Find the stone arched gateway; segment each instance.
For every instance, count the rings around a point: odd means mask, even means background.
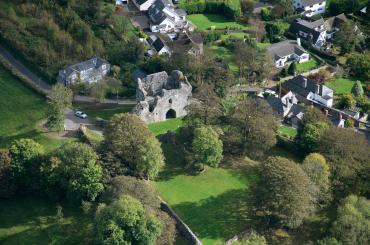
[[[171,119],[176,118],[176,111],[172,109],[169,109],[166,114],[166,119]]]

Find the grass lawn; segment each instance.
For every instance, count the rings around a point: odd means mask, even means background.
[[[160,122],[149,124],[149,129],[153,134],[157,136],[163,134],[167,133],[169,131],[175,131],[183,125],[183,118],[174,118],[176,119],[171,119],[161,122]]]
[[[65,143],[70,141],[70,139],[66,140],[52,139],[45,135],[41,130],[37,129],[36,124],[45,117],[46,106],[46,102],[45,98],[22,84],[17,78],[13,76],[4,68],[0,65],[0,144],[0,148],[9,146],[10,143],[17,139],[24,138],[32,138],[44,146],[47,151],[49,151]]]
[[[317,67],[318,64],[316,60],[317,59],[311,58],[309,61],[302,63],[297,64],[297,71],[300,72],[305,72],[313,69]]]
[[[68,244],[93,244],[94,238],[92,219],[83,213],[81,210],[62,204],[63,220],[56,219],[57,208],[57,204],[48,200],[44,200],[36,198],[29,198],[21,197],[10,200],[2,200],[0,203],[0,244],[6,245],[27,244],[53,244],[57,245]]]
[[[283,136],[287,136],[291,138],[294,138],[297,134],[297,129],[283,125],[281,125],[278,129],[277,133]]]
[[[103,119],[108,120],[114,115],[118,113],[122,113],[129,112],[133,109],[133,105],[126,105],[106,104],[99,104],[83,103],[79,103],[74,105],[75,109],[83,110],[90,118],[94,118],[98,117]]]
[[[234,32],[236,33],[232,32],[234,33],[225,34],[221,35],[221,40],[225,40],[229,38],[243,39],[242,40],[246,37],[244,36],[248,36],[248,34],[243,32]]]
[[[227,66],[228,64],[229,69],[233,72],[237,73],[239,70],[234,61],[234,57],[232,52],[228,48],[220,46],[214,45],[210,47],[212,52],[214,53],[217,58],[222,60]]]
[[[334,80],[333,80],[326,83],[324,84],[335,91],[333,92],[338,95],[346,93],[350,93],[354,84],[355,84],[356,80],[352,78],[342,78]]]
[[[238,23],[225,17],[221,15],[213,14],[193,14],[187,16],[187,19],[197,26],[199,30],[204,30],[213,26],[217,29],[225,29],[228,27],[243,29],[247,29],[249,25],[241,23]]]
[[[167,145],[163,145],[167,163],[166,168],[161,174],[159,180],[155,182],[155,186],[163,199],[171,205],[171,206],[200,238],[205,245],[221,243],[244,230],[250,225],[248,200],[249,196],[248,189],[251,183],[255,181],[257,177],[253,171],[243,169],[209,168],[204,172],[198,175],[194,175],[185,169],[184,164],[183,154],[178,151],[178,146]]]

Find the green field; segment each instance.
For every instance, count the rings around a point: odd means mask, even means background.
[[[198,175],[186,170],[182,152],[178,151],[177,146],[164,145],[164,150],[166,158],[166,169],[162,172],[159,180],[155,182],[155,186],[163,199],[170,204],[172,208],[176,211],[199,237],[205,245],[210,244],[221,243],[244,230],[250,225],[249,218],[249,193],[248,191],[250,184],[256,180],[256,175],[252,170],[244,169],[209,168],[204,172]]]
[[[347,78],[341,78],[339,79],[333,80],[326,83],[324,84],[327,86],[332,89],[333,89],[335,94],[340,95],[346,93],[351,93],[352,88],[356,81],[355,79]]]
[[[45,117],[46,105],[46,99],[42,96],[37,94],[32,90],[25,86],[16,78],[1,66],[0,67],[0,114],[1,112],[0,121],[0,147],[7,147],[13,141],[20,138],[32,138],[41,144],[44,145],[47,151],[55,148],[71,140],[64,140],[52,139],[47,136],[37,128],[37,123]]]
[[[47,200],[31,198],[19,197],[20,198],[9,200],[2,200],[0,203],[0,244],[6,245],[29,244],[53,244],[57,245],[70,244],[93,244],[94,238],[92,219],[83,213],[80,209],[71,207],[67,205],[62,205],[63,220],[56,218],[58,204]]]
[[[225,47],[214,45],[210,47],[215,56],[228,66],[231,71],[237,73],[239,70],[234,61],[233,54],[231,50]]]
[[[278,129],[277,133],[283,136],[287,136],[291,138],[295,138],[297,134],[297,129],[283,125],[281,125]]]
[[[225,34],[221,35],[221,40],[225,40],[229,38],[241,39],[242,41],[247,35],[248,37],[248,34],[243,32],[232,32],[234,33]]]
[[[84,103],[74,104],[74,108],[84,111],[90,118],[94,118],[98,117],[103,119],[108,120],[114,115],[120,113],[131,112],[134,106],[130,105],[126,105],[106,104],[98,104]]]
[[[171,119],[161,122],[160,122],[149,124],[149,129],[153,134],[157,136],[163,134],[167,133],[169,131],[175,131],[183,125],[183,118],[174,118],[176,119]]]
[[[318,65],[317,61],[315,60],[317,59],[311,58],[309,61],[302,63],[297,64],[297,71],[300,73],[304,72],[309,71],[316,68]]]
[[[188,17],[186,18],[198,27],[197,28],[201,30],[205,30],[213,26],[217,29],[227,29],[229,26],[230,28],[247,29],[248,25],[242,23],[238,23],[229,19],[228,19],[221,15],[213,14],[194,14],[186,16]]]

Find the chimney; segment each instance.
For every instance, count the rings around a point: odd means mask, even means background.
[[[326,108],[325,110],[325,115],[328,116],[329,114],[329,112]]]
[[[342,113],[339,113],[339,120],[342,120],[343,118],[343,117]]]
[[[304,77],[303,80],[302,87],[305,88],[307,87],[307,78]]]
[[[297,45],[300,46],[301,46],[301,39],[299,38],[297,38]]]
[[[316,84],[316,93],[320,95],[320,84]]]

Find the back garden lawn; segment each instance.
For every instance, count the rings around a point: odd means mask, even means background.
[[[215,14],[191,14],[193,15],[188,15],[187,18],[189,20],[196,26],[201,30],[205,30],[213,26],[217,29],[225,29],[229,28],[238,29],[247,29],[249,25],[245,24],[236,22],[232,20],[228,19],[221,15]]]
[[[325,85],[332,89],[333,89],[335,94],[340,95],[346,93],[351,93],[352,88],[354,85],[356,81],[356,79],[350,78],[341,78],[339,79],[333,80],[326,83]]]

